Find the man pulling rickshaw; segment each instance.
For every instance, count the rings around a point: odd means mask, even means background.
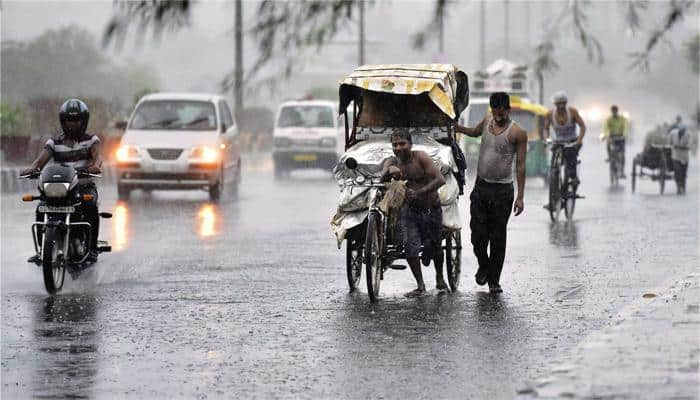
[[[421,260],[425,266],[429,265],[430,259],[434,260],[436,272],[436,289],[441,290],[447,290],[442,271],[442,254],[438,250],[442,240],[441,235],[442,211],[437,189],[445,184],[445,179],[433,163],[432,159],[424,151],[412,150],[412,139],[408,130],[397,130],[391,136],[391,144],[395,156],[385,159],[382,175],[382,181],[394,178],[406,181],[406,191],[404,203],[399,210],[399,220],[401,235],[401,242],[407,261],[417,283],[417,289],[406,294],[407,297],[415,297],[424,294],[426,290],[422,275],[419,256],[423,247]]]

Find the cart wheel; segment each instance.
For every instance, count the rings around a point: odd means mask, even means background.
[[[346,269],[349,288],[350,292],[354,292],[358,288],[361,275],[362,265],[362,245],[357,241],[347,237],[346,244]]]
[[[631,187],[632,193],[634,193],[636,188],[637,167],[637,164],[636,157],[633,161],[632,165],[631,182]]]
[[[666,177],[667,166],[666,165],[666,160],[662,153],[662,155],[659,167],[659,174],[660,194],[662,195],[664,194]]]
[[[367,290],[371,302],[377,302],[382,271],[380,263],[381,255],[381,250],[379,246],[379,231],[378,227],[379,217],[376,213],[372,212],[368,217],[366,236],[364,249],[366,250],[364,255],[366,268]]]
[[[458,289],[460,281],[461,271],[461,252],[462,248],[461,239],[461,231],[457,230],[448,234],[446,238],[445,255],[448,281],[451,291],[454,292]]]

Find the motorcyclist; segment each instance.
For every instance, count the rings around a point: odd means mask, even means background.
[[[565,149],[564,153],[567,175],[572,178],[575,185],[579,184],[576,168],[578,155],[586,132],[586,126],[577,109],[573,107],[567,107],[568,98],[565,92],[561,91],[554,94],[552,98],[555,107],[546,113],[544,132],[545,142],[549,142],[550,125],[554,132],[553,142],[555,146],[575,142],[577,146]]]
[[[606,139],[607,147],[608,161],[611,159],[616,146],[622,155],[622,165],[620,178],[625,178],[624,170],[625,160],[625,139],[627,138],[629,130],[629,122],[625,117],[619,114],[617,105],[613,105],[611,108],[612,115],[605,121],[602,137]]]
[[[40,171],[52,158],[54,162],[71,166],[78,170],[83,170],[90,173],[100,173],[101,161],[99,138],[86,132],[90,114],[87,105],[79,99],[69,99],[60,106],[59,117],[62,132],[60,136],[48,139],[44,147],[30,167],[20,172],[21,176]],[[81,195],[88,194],[92,195],[92,201],[83,201],[82,208],[86,222],[90,223],[92,232],[87,261],[93,262],[97,261],[97,240],[99,231],[98,194],[96,186],[91,178],[81,178],[78,184],[78,190]],[[37,263],[40,259],[40,255],[36,254],[27,261]],[[43,221],[43,214],[37,210],[36,215],[37,221]]]

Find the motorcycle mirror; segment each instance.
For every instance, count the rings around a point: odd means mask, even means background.
[[[357,160],[351,157],[348,157],[344,162],[346,167],[352,170],[356,169],[358,167],[358,163]]]

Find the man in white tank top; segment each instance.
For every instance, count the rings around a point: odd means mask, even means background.
[[[455,130],[472,137],[482,136],[475,186],[470,196],[470,215],[471,241],[479,266],[476,275],[476,281],[480,286],[488,282],[490,293],[501,293],[500,277],[505,257],[507,225],[512,207],[515,216],[521,214],[524,208],[525,162],[527,147],[527,132],[509,118],[510,107],[509,96],[503,92],[492,93],[490,99],[491,115],[487,115],[475,128],[469,128],[455,124]],[[516,167],[518,194],[514,197],[513,176],[513,163],[515,159]]]
[[[572,148],[566,148],[564,152],[564,157],[566,164],[567,175],[571,177],[576,184],[578,184],[576,167],[578,162],[578,156],[586,130],[586,126],[577,109],[573,107],[567,107],[568,98],[565,92],[558,92],[553,95],[552,100],[555,106],[553,110],[549,110],[545,118],[544,134],[545,142],[549,139],[551,126],[554,132],[553,140],[554,146],[560,146],[565,143],[570,143],[575,141],[577,146]]]

